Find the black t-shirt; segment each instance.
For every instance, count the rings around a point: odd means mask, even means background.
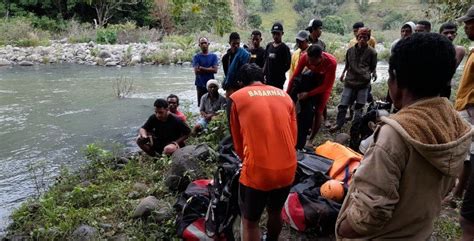
[[[158,120],[156,116],[153,113],[142,127],[144,129],[148,132],[152,134],[153,138],[153,146],[156,152],[161,153],[165,146],[185,135],[189,135],[191,131],[189,127],[177,117],[173,114],[169,114],[167,120],[163,122]],[[177,143],[182,147],[185,143]]]
[[[247,50],[251,53],[250,63],[254,63],[258,65],[258,66],[262,68],[264,67],[265,59],[265,49],[261,47],[252,49]]]
[[[289,70],[291,62],[291,56],[289,47],[283,42],[276,47],[273,46],[273,43],[269,43],[266,48],[265,57],[266,61],[266,65],[264,70],[264,74],[266,78],[267,84],[274,86],[281,89],[283,88],[283,85],[286,79],[285,73]]]

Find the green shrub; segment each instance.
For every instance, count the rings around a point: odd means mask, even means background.
[[[404,20],[404,15],[400,13],[393,11],[390,12],[390,13],[386,15],[383,19],[382,28],[384,30],[388,30],[393,28],[393,27],[401,25],[401,24]]]
[[[261,6],[263,11],[266,12],[271,12],[273,9],[275,2],[274,4],[274,0],[261,0]]]
[[[44,45],[48,45],[50,36],[49,32],[38,29],[34,29],[31,23],[31,19],[20,17],[22,18],[12,18],[5,20],[0,20],[0,32],[3,34],[0,34],[0,44],[8,44],[23,47],[35,46]]]
[[[324,29],[328,31],[329,32],[336,33],[342,35],[344,35],[345,30],[345,26],[344,21],[341,17],[332,15],[331,15],[324,18]]]
[[[49,31],[54,33],[58,33],[67,30],[68,26],[67,22],[63,20],[52,19],[45,16],[41,16],[43,17],[32,17],[31,20],[32,26],[39,29]]]
[[[367,0],[360,0],[358,4],[358,6],[359,12],[364,13],[366,13],[368,11],[369,7],[369,1]]]
[[[100,28],[98,29],[97,30],[97,35],[96,40],[98,43],[107,44],[115,44],[117,41],[117,30],[113,29],[105,28]]]
[[[80,23],[74,20],[72,20],[68,22],[68,26],[67,31],[63,34],[65,34],[64,37],[67,37],[69,43],[85,43],[96,40],[96,31],[92,26],[91,24],[87,23]]]
[[[302,12],[306,9],[309,9],[313,7],[313,1],[311,0],[296,0],[294,4],[293,5],[294,10],[298,12]]]
[[[248,23],[251,28],[258,29],[261,27],[262,22],[262,18],[257,14],[250,14],[248,18]]]

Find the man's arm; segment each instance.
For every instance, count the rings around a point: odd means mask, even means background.
[[[178,120],[179,125],[180,129],[181,136],[176,140],[175,141],[178,145],[178,143],[182,143],[190,136],[191,130],[189,126],[185,123],[180,120]]]
[[[287,89],[287,93],[290,94],[292,90],[293,86],[294,78],[299,75],[300,75],[303,70],[306,66],[307,62],[307,54],[305,53],[300,53],[303,55],[301,55],[295,70],[290,78]]]
[[[370,68],[372,76],[373,81],[375,82],[377,79],[376,67],[377,65],[377,52],[373,51],[375,52],[371,55],[371,63]]]
[[[336,71],[337,63],[332,63],[332,61],[325,72],[325,77],[322,84],[318,87],[308,92],[308,96],[313,96],[318,94],[323,93],[327,91],[331,91],[331,89],[334,83],[336,76]]]
[[[202,66],[199,68],[202,73],[217,73],[218,69],[218,63],[217,56],[213,55],[214,56],[212,60],[212,66],[210,67],[202,67]]]
[[[287,47],[284,50],[284,67],[283,65],[285,72],[289,70],[290,69],[291,61],[291,54],[288,46],[284,45]]]
[[[240,122],[239,122],[237,109],[235,105],[232,101],[231,105],[230,110],[231,108],[230,115],[230,127],[235,151],[242,161],[244,160],[243,149],[243,141],[242,137],[241,130]]]
[[[141,138],[148,138],[148,133],[144,128],[140,128],[139,130],[139,134]]]
[[[460,46],[455,46],[456,56],[456,69],[462,61],[465,55],[466,55],[466,51],[464,47]]]
[[[345,65],[340,77],[340,81],[343,82],[344,82],[345,75],[349,67],[348,54],[349,50],[347,50],[345,57]]]

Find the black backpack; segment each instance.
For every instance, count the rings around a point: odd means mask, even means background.
[[[222,140],[219,146],[219,159],[218,168],[215,174],[213,185],[209,186],[210,202],[207,211],[205,220],[206,234],[210,237],[219,237],[224,236],[226,240],[234,240],[232,227],[236,217],[241,214],[238,204],[238,190],[241,164],[240,160],[233,150],[233,145],[231,137],[229,136]]]

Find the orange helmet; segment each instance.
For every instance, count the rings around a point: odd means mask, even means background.
[[[339,181],[335,180],[328,180],[321,186],[320,190],[321,196],[326,197],[324,198],[330,199],[334,201],[339,202],[343,201],[344,193],[344,188],[342,184]]]

